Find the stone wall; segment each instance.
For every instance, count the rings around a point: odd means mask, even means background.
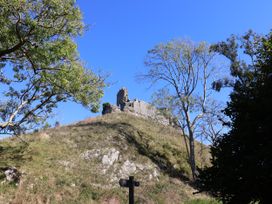
[[[126,88],[121,88],[117,94],[117,106],[109,104],[103,106],[103,109],[102,114],[104,114],[116,112],[126,112],[137,116],[146,118],[154,120],[164,125],[173,125],[173,118],[170,116],[166,116],[162,114],[162,112],[152,105],[144,101],[135,99],[133,100],[129,100],[128,96],[128,92]]]
[[[123,88],[120,89],[117,94],[117,102],[116,104],[118,108],[119,106],[122,112],[127,102],[129,102],[128,95],[128,91],[127,89],[123,87]]]

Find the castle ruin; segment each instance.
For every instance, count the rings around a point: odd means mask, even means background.
[[[176,124],[175,120],[174,119],[170,114],[166,114],[165,111],[160,110],[155,107],[152,105],[144,101],[135,99],[133,100],[129,100],[128,95],[128,91],[127,89],[123,87],[118,91],[116,105],[114,105],[107,103],[103,104],[103,108],[102,115],[115,112],[125,112],[137,116],[154,120],[164,125],[168,125],[175,126]]]

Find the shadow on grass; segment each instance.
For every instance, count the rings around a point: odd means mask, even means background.
[[[120,134],[123,134],[129,143],[135,146],[140,154],[141,154],[148,157],[149,158],[159,167],[161,171],[167,174],[171,177],[180,179],[187,182],[189,181],[188,177],[185,176],[183,171],[174,167],[174,164],[170,162],[166,155],[159,151],[155,149],[152,149],[149,145],[148,140],[144,140],[143,138],[146,137],[144,133],[136,129],[132,126],[128,124],[124,123],[121,123],[116,125],[124,127],[129,131],[123,131],[122,132],[123,128],[121,129]],[[129,130],[132,130],[132,132],[137,131],[139,138],[132,134],[131,135]]]
[[[131,125],[127,123],[110,123],[98,121],[98,122],[87,123],[83,124],[77,124],[78,127],[89,126],[96,129],[102,126],[106,127],[106,129],[112,129],[117,130],[120,135],[124,136],[127,141],[136,148],[139,153],[151,159],[153,163],[155,163],[160,169],[163,172],[174,178],[178,178],[187,183],[189,183],[190,179],[186,176],[184,171],[180,169],[175,168],[173,163],[170,162],[166,155],[159,151],[149,146],[149,142],[152,141],[148,139],[148,135]]]

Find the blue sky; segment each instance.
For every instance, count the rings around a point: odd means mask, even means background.
[[[113,84],[105,90],[105,95],[101,102],[106,102],[115,103],[117,90],[124,86],[128,88],[130,99],[137,98],[149,101],[154,88],[148,89],[148,84],[138,83],[135,79],[135,75],[145,70],[143,63],[144,58],[148,50],[158,43],[165,42],[177,38],[189,38],[194,41],[205,41],[212,43],[224,40],[232,34],[244,34],[249,28],[259,33],[265,34],[269,32],[272,27],[272,1],[264,0],[222,0],[218,1],[212,0],[199,1],[193,0],[119,0],[112,1],[108,0],[78,0],[77,2],[83,13],[84,21],[90,28],[82,36],[76,39],[81,59],[86,63],[89,68],[111,74],[107,80]],[[60,121],[61,125],[95,116],[79,105],[71,103],[66,103],[59,106],[52,121]],[[226,92],[221,94],[224,99]]]

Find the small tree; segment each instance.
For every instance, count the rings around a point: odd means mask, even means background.
[[[77,52],[76,44],[73,42],[73,38],[82,33],[84,26],[82,22],[82,17],[79,9],[75,4],[75,0],[26,0],[22,1],[12,0],[0,0],[0,81],[1,85],[0,114],[0,134],[18,134],[32,128],[46,119],[59,102],[64,101],[71,100],[82,104],[86,107],[93,111],[97,111],[99,105],[99,101],[103,94],[104,79],[98,76],[91,71],[86,69],[80,61]]]
[[[215,128],[213,119],[210,115],[215,115],[218,109],[215,105],[216,104],[211,95],[212,90],[210,86],[214,76],[215,76],[215,68],[212,66],[215,54],[209,50],[209,46],[203,42],[197,44],[190,41],[180,40],[175,40],[164,44],[160,44],[149,50],[145,62],[145,64],[148,70],[146,74],[140,76],[142,77],[140,78],[149,80],[152,84],[161,81],[164,88],[159,90],[153,97],[155,104],[161,108],[166,107],[179,119],[179,124],[184,136],[188,134],[189,140],[189,144],[187,148],[193,179],[194,179],[197,173],[195,158],[195,138],[200,135],[201,129],[206,122],[210,123]]]
[[[231,100],[228,104],[224,112],[231,120],[229,125],[230,131],[222,137],[218,138],[211,149],[212,157],[212,166],[205,169],[200,175],[200,187],[203,191],[207,191],[220,199],[225,203],[235,203],[247,204],[252,202],[265,203],[271,203],[272,167],[272,143],[271,134],[272,130],[271,126],[272,116],[272,33],[265,37],[261,37],[250,31],[241,37],[233,36],[226,41],[214,45],[214,49],[229,59],[231,63],[230,66],[231,73],[234,78],[232,81],[228,80],[223,83],[219,81],[217,87],[219,87],[225,84],[233,86],[233,91],[231,94]],[[245,56],[237,57],[241,47]]]

